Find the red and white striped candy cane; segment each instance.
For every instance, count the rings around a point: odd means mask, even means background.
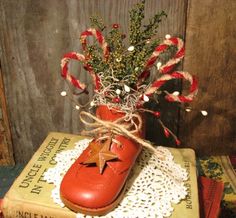
[[[87,89],[86,88],[86,85],[79,80],[74,77],[69,71],[68,69],[68,65],[71,60],[75,60],[79,61],[83,63],[85,67],[92,77],[95,87],[96,91],[99,87],[99,85],[100,85],[98,76],[95,74],[89,66],[90,65],[86,65],[85,56],[79,53],[74,52],[70,52],[70,53],[65,54],[62,60],[61,61],[61,69],[62,69],[61,73],[62,77],[66,79],[73,85],[77,88],[83,90]]]
[[[93,28],[90,28],[88,29],[81,34],[80,38],[84,52],[85,51],[87,50],[87,42],[86,40],[88,36],[94,36],[100,45],[103,51],[103,56],[105,60],[108,58],[109,54],[109,48],[107,43],[101,32]]]
[[[85,90],[87,86],[83,83],[82,83],[72,75],[69,73],[68,68],[68,64],[70,60],[77,60],[83,63],[84,64],[84,68],[89,72],[92,77],[94,85],[95,85],[95,91],[99,89],[100,87],[100,79],[95,73],[92,68],[88,63],[87,65],[87,58],[83,55],[79,53],[74,52],[70,52],[70,53],[65,54],[61,62],[62,73],[61,73],[63,78],[67,79],[71,84],[80,89]],[[83,49],[86,50],[87,46],[86,38],[91,35],[95,36],[95,37],[101,46],[103,50],[104,57],[105,61],[108,58],[109,54],[109,50],[104,38],[101,33],[98,30],[91,28],[82,33],[80,37]]]
[[[197,82],[196,78],[187,72],[180,71],[176,71],[170,74],[166,74],[162,76],[158,79],[148,88],[144,94],[148,96],[152,95],[153,93],[169,80],[176,79],[184,79],[189,81],[190,83],[190,92],[189,94],[185,96],[181,95],[177,96],[172,94],[167,94],[166,97],[167,100],[173,102],[173,101],[180,102],[188,102],[192,101],[198,90],[197,86]]]
[[[168,47],[173,45],[177,47],[177,51],[173,58],[169,60],[166,64],[162,65],[159,70],[162,73],[168,73],[177,63],[181,61],[181,60],[184,56],[184,44],[181,38],[174,38],[165,39],[163,43],[156,47],[154,51],[148,60],[147,61],[144,70],[148,70],[149,69],[153,66],[160,54],[164,52]]]

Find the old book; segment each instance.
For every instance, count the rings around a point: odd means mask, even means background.
[[[235,215],[233,216],[236,216],[236,172],[234,168],[234,156],[228,157],[230,156],[208,156],[210,157],[201,158],[199,161],[199,171],[201,175],[224,183],[224,192],[221,206],[224,208],[224,207],[231,210]]]
[[[81,136],[61,133],[51,132],[34,155],[20,175],[16,180],[4,198],[2,209],[5,218],[19,217],[24,218],[28,217],[33,218],[75,218],[76,214],[68,209],[66,208],[62,208],[58,205],[54,203],[50,195],[53,188],[53,185],[46,182],[43,177],[44,172],[48,169],[56,165],[55,156],[60,152],[74,147],[75,142],[85,138]],[[193,150],[189,149],[175,149],[171,148],[171,151],[175,159],[175,161],[185,167],[189,173],[190,177],[186,184],[188,191],[188,195],[184,201],[175,206],[173,214],[171,217],[175,218],[190,217],[198,218],[199,216],[198,196],[195,155]]]
[[[172,218],[182,218],[186,217],[193,218],[200,218],[199,208],[198,187],[196,169],[196,159],[194,150],[185,148],[181,149],[169,148],[174,157],[176,162],[186,169],[189,175],[189,178],[185,183],[187,190],[188,193],[185,200],[176,205],[174,205],[174,211],[171,217]]]
[[[224,183],[222,182],[218,182],[212,179],[208,179],[210,178],[200,176],[199,179],[199,193],[200,207],[200,211],[201,217],[210,218],[216,218],[219,216],[220,212],[220,206],[223,194],[224,187]]]
[[[232,166],[235,172],[236,172],[236,155],[232,155],[228,157],[230,158],[229,159]]]

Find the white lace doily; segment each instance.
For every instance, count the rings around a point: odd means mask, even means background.
[[[142,152],[137,160],[135,165],[127,182],[125,198],[120,203],[117,208],[105,216],[103,217],[111,218],[113,217],[118,218],[153,217],[157,218],[170,217],[173,211],[173,203],[177,203],[187,195],[186,187],[184,185],[184,181],[186,181],[188,176],[186,170],[174,162],[172,155],[168,149],[160,146],[156,148],[165,154],[167,158],[163,161],[155,158],[147,148],[143,148]],[[53,183],[55,187],[52,191],[51,195],[54,202],[64,208],[64,205],[60,198],[59,190],[60,184],[64,174],[87,146],[90,141],[91,140],[85,139],[76,143],[75,148],[71,150],[63,151],[56,156],[57,165],[53,168],[49,168],[47,172],[44,175],[45,180],[49,183]],[[83,217],[90,217],[79,213],[74,217],[78,218]]]

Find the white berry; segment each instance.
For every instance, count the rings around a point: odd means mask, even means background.
[[[160,63],[159,61],[156,65],[158,70],[159,70],[162,65],[161,61]]]
[[[179,91],[176,91],[172,93],[174,96],[179,96],[180,92],[179,94]]]
[[[143,99],[146,103],[147,102],[149,101],[149,97],[147,95],[143,95]]]
[[[166,39],[170,39],[171,37],[171,35],[170,34],[166,34],[165,37]]]
[[[126,85],[124,85],[124,89],[126,92],[130,92],[130,87]]]
[[[201,114],[204,116],[207,116],[208,114],[208,112],[204,110],[201,110]]]
[[[65,97],[67,94],[67,92],[65,91],[63,91],[60,93],[62,97]]]
[[[121,90],[119,89],[117,89],[116,92],[117,95],[120,95],[121,94]]]
[[[128,46],[128,51],[132,51],[136,48],[134,46],[130,46],[129,48]]]

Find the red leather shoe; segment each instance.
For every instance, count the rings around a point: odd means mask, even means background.
[[[125,190],[125,185],[127,178],[134,163],[141,150],[141,146],[123,136],[119,135],[114,138],[122,144],[112,143],[110,149],[112,161],[107,161],[102,173],[96,165],[88,165],[89,160],[93,159],[94,153],[94,147],[91,143],[83,152],[71,167],[65,175],[61,183],[60,190],[61,199],[67,207],[74,211],[90,215],[103,215],[114,209],[121,200]],[[109,109],[105,106],[100,106],[97,110],[96,114],[100,119],[113,121],[123,116],[123,114]],[[98,145],[99,150],[99,146],[104,146],[102,145]]]

